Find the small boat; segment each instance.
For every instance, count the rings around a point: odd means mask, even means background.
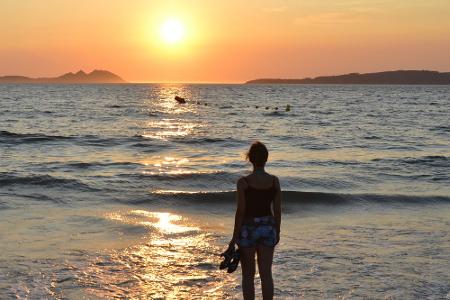
[[[175,96],[175,100],[180,104],[184,104],[186,103],[186,99],[178,96]]]

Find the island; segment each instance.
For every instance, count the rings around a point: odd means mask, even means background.
[[[55,83],[84,84],[107,83],[125,83],[127,82],[117,75],[111,72],[104,70],[94,70],[88,74],[81,70],[75,73],[70,72],[65,74],[58,77],[51,77],[33,78],[22,76],[6,76],[0,77],[0,83]]]
[[[246,84],[388,84],[403,84],[408,85],[412,84],[429,85],[450,85],[450,72],[442,72],[423,70],[399,70],[397,71],[388,71],[372,73],[352,73],[343,75],[327,76],[322,76],[313,78],[293,79],[282,79],[270,78],[251,80],[246,82]]]

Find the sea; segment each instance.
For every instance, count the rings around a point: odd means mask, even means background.
[[[7,299],[241,299],[240,269],[230,274],[217,268],[233,230],[236,181],[251,171],[251,165],[245,161],[245,153],[252,142],[258,140],[266,144],[269,151],[268,172],[279,177],[283,192],[281,240],[275,251],[273,270],[276,299],[450,299],[450,86],[388,85],[256,85],[234,84],[105,84],[101,85],[1,84],[0,89],[0,299]],[[257,297],[261,298],[259,275],[255,278]],[[186,98],[185,105],[174,101],[175,95]]]

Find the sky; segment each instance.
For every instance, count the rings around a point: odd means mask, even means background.
[[[258,78],[298,78],[349,73],[405,69],[421,69],[450,71],[450,0],[410,0],[404,1],[382,0],[245,0],[188,0],[183,1],[103,0],[0,0],[0,75],[22,75],[34,77],[57,76],[67,72],[100,69],[112,71],[130,82],[214,82],[233,83]],[[169,19],[182,25],[182,33],[175,42],[162,35],[162,27]]]

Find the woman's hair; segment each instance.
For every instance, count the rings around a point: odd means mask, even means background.
[[[256,141],[251,144],[249,151],[246,154],[246,159],[250,161],[254,166],[259,167],[263,167],[267,161],[268,157],[268,151],[265,145],[258,141]]]

